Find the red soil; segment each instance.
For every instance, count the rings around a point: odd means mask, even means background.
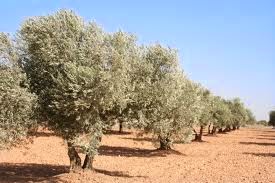
[[[33,139],[33,143],[28,144],[24,147],[17,147],[10,150],[0,151],[0,182],[70,182],[74,183],[97,182],[159,182],[229,182],[275,182],[275,129],[267,128],[246,128],[225,134],[219,134],[216,136],[203,136],[205,142],[193,142],[189,144],[177,144],[173,147],[175,151],[171,151],[167,153],[160,151],[155,151],[155,148],[148,137],[137,138],[135,134],[126,133],[121,135],[115,134],[105,135],[103,139],[103,144],[94,163],[95,171],[89,172],[68,173],[69,169],[69,164],[66,147],[63,140],[49,132],[41,132],[37,137]]]

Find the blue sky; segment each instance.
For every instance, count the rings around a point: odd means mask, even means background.
[[[22,22],[29,17],[37,15],[46,15],[60,9],[66,8],[74,10],[79,15],[84,17],[86,21],[94,20],[99,24],[107,31],[115,31],[119,29],[133,33],[139,38],[139,42],[147,44],[158,42],[171,47],[178,49],[180,58],[181,65],[190,78],[201,83],[210,89],[214,94],[229,98],[237,96],[241,98],[249,108],[251,108],[258,119],[268,119],[268,113],[271,109],[275,109],[275,0],[191,0],[187,1],[181,0],[175,1],[148,0],[130,1],[124,0],[110,1],[104,0],[100,1],[68,0],[31,0],[27,1],[15,0],[1,1],[0,12],[0,31],[12,33],[16,32]]]

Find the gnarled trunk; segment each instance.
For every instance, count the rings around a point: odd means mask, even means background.
[[[70,161],[70,170],[76,170],[81,169],[81,159],[78,154],[76,150],[75,149],[75,148],[71,142],[69,142],[67,143],[68,147],[68,154]]]
[[[211,133],[211,134],[215,135],[216,133],[216,131],[217,127],[213,126]]]
[[[235,125],[233,125],[233,130],[236,130],[237,129]]]
[[[123,133],[123,123],[120,119],[119,122],[119,133]]]
[[[218,133],[222,133],[223,131],[223,129],[221,128],[219,128]]]
[[[159,150],[170,150],[171,148],[171,141],[168,137],[164,138],[160,137],[159,136],[160,144]]]
[[[84,162],[82,168],[86,170],[92,170],[93,168],[93,161],[94,157],[90,155],[88,155],[86,154]]]
[[[224,130],[224,132],[230,132],[231,130],[230,124],[229,126],[228,124]]]
[[[200,131],[198,135],[196,132],[195,137],[195,139],[193,140],[198,141],[202,141],[202,138],[204,126],[200,126]]]
[[[208,126],[208,134],[211,134],[211,122]],[[213,129],[212,128],[212,130],[213,130]]]

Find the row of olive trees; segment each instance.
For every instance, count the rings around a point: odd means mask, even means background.
[[[245,108],[244,104],[240,101],[239,97],[232,100],[225,100],[218,96],[214,96],[207,90],[202,91],[202,92],[202,99],[201,104],[202,110],[199,112],[201,113],[199,119],[196,124],[199,126],[199,133],[194,128],[195,136],[195,140],[202,141],[203,130],[208,126],[208,133],[213,135],[219,132],[227,132],[238,129],[242,126],[246,124],[253,124],[256,120],[253,114],[249,109]]]
[[[224,131],[235,129],[253,119],[252,113],[237,99],[230,101],[213,95],[207,90],[187,78],[179,66],[177,52],[172,49],[164,47],[158,44],[150,46],[139,46],[135,36],[121,31],[113,33],[107,33],[94,23],[85,23],[81,18],[70,11],[62,10],[52,15],[36,17],[25,21],[18,33],[15,51],[1,51],[1,55],[16,55],[16,58],[1,59],[1,64],[10,72],[18,72],[13,74],[2,74],[9,79],[14,77],[14,83],[8,81],[1,84],[0,89],[4,89],[9,97],[13,99],[5,102],[1,102],[1,108],[5,108],[1,114],[1,140],[11,132],[17,135],[27,132],[34,123],[31,119],[34,110],[38,121],[47,121],[49,127],[67,141],[71,170],[80,168],[91,169],[94,157],[100,145],[101,138],[105,130],[110,128],[115,122],[124,123],[131,127],[153,134],[159,143],[159,149],[170,149],[174,140],[184,140],[194,127],[200,126],[200,132],[196,134],[196,140],[202,140],[203,129],[208,125],[212,126],[212,134],[218,129]],[[83,165],[77,151],[78,147],[86,154]],[[8,83],[12,86],[12,91],[20,91],[18,95],[10,94]],[[3,60],[14,60],[15,64],[8,64]],[[26,74],[26,81],[17,77]],[[1,92],[1,101],[5,99]],[[6,124],[14,124],[19,126],[10,126]],[[7,49],[12,46],[2,46]],[[37,105],[31,101],[37,100]],[[21,100],[17,104],[14,100]],[[19,104],[21,107],[12,107]],[[6,107],[11,105],[12,109]]]

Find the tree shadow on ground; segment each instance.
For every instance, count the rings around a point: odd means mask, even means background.
[[[129,178],[137,177],[141,177],[145,178],[147,176],[132,176],[121,171],[111,171],[99,169],[97,169],[95,167],[94,171],[98,173],[110,176],[120,177]]]
[[[251,145],[256,145],[269,146],[275,146],[275,143],[269,143],[255,142],[239,142],[240,144]]]
[[[271,137],[275,138],[275,135],[257,135],[260,137]]]
[[[249,153],[245,152],[244,154],[257,156],[268,157],[275,157],[275,153]]]
[[[151,142],[156,141],[154,139],[149,137],[145,137],[139,138],[140,137],[135,138],[131,137],[122,137],[122,139],[132,140],[135,141],[140,141],[138,142],[145,141]]]
[[[275,140],[275,138],[257,138],[255,139],[268,140]]]
[[[257,138],[253,137],[249,137],[250,139],[254,139],[265,140],[275,140],[275,138],[267,138],[269,137],[263,138],[261,137]]]
[[[184,155],[180,152],[175,150],[160,150],[154,149],[156,150],[137,148],[122,147],[116,146],[108,146],[104,145],[99,148],[99,155],[108,156],[113,156],[132,157],[165,157],[168,155],[172,154],[179,155]]]
[[[69,166],[61,165],[38,164],[37,164],[15,163],[0,163],[0,182],[14,182],[18,183],[35,182],[39,182],[44,181],[48,182],[55,183],[62,181],[59,177],[55,177],[55,176],[66,173],[69,173]],[[94,172],[110,176],[119,177],[131,178],[136,177],[141,177],[145,178],[145,176],[132,176],[125,173],[121,171],[111,171],[99,169],[94,168]]]
[[[197,143],[195,142],[200,143],[210,143],[208,141],[202,140],[192,139],[191,142],[193,143]]]
[[[69,168],[68,166],[58,165],[36,164],[15,163],[0,163],[0,180],[3,182],[14,182],[23,183],[31,181],[37,182],[40,181],[45,181],[50,179],[53,183],[60,181],[58,177],[53,177],[60,174],[67,173],[69,172]]]
[[[125,131],[121,132],[114,130],[108,130],[103,134],[108,135],[128,135],[133,133],[131,132]]]

